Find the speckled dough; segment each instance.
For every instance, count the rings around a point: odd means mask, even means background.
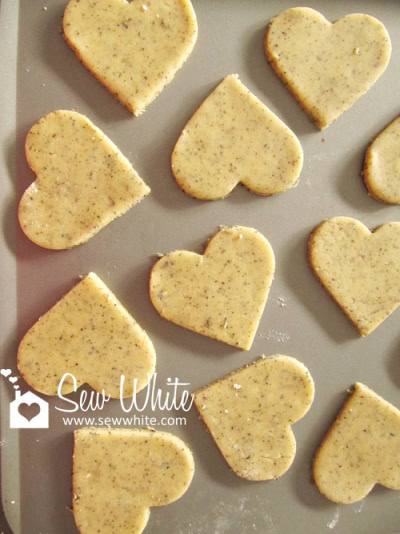
[[[145,0],[141,1],[113,0],[71,0],[66,8],[63,21],[64,36],[67,42],[82,62],[111,93],[136,116],[141,114],[145,109],[173,78],[176,72],[181,68],[193,49],[197,38],[197,20],[190,0]]]
[[[365,385],[357,383],[352,394],[346,402],[322,443],[316,454],[313,466],[314,479],[320,491],[329,499],[337,503],[347,504],[361,500],[371,491],[374,485],[378,483],[388,488],[400,490],[400,411],[392,405],[380,397]]]
[[[374,84],[386,69],[391,53],[391,44],[389,35],[380,21],[368,15],[358,13],[345,16],[332,24],[316,11],[306,7],[295,7],[285,11],[272,20],[268,27],[265,40],[266,55],[271,65],[318,127],[324,129],[345,111]]]
[[[296,185],[303,163],[303,151],[298,139],[286,125],[243,85],[235,74],[226,77],[201,105],[187,124],[177,142],[172,155],[172,170],[178,184],[186,193],[196,198],[212,200],[222,198],[228,195],[238,183],[244,184],[250,190],[261,195],[272,195],[286,190]]]
[[[151,340],[101,280],[94,273],[90,273],[74,287],[31,327],[22,340],[18,350],[18,368],[23,378],[33,389],[48,395],[56,395],[60,380],[65,373],[71,373],[77,379],[77,388],[85,382],[100,392],[104,389],[105,393],[114,398],[119,398],[121,375],[125,376],[123,396],[131,396],[134,391],[134,379],[137,379],[136,391],[143,389],[153,374],[155,365],[155,352]],[[73,380],[69,378],[64,382],[63,393],[67,394],[73,391]]]
[[[18,214],[21,227],[27,237],[40,246],[49,249],[66,249],[84,243],[110,222],[121,215],[144,198],[151,191],[116,146],[86,117],[76,112],[60,110],[46,115],[33,126],[28,134],[25,145],[27,161],[37,177],[24,193],[20,201]]]
[[[312,403],[314,396],[314,383],[306,367],[296,359],[286,356],[277,355],[263,358],[197,391],[194,396],[194,402],[203,420],[231,469],[239,476],[252,481],[276,479],[283,475],[291,465],[296,453],[296,442],[290,426],[306,414]]]
[[[150,296],[153,304],[161,316],[181,326],[242,349],[249,350],[253,341],[268,295],[273,278],[275,263],[273,251],[265,237],[252,228],[234,226],[221,229],[210,240],[203,255],[187,251],[176,251],[163,256],[153,267],[150,279]]]
[[[184,442],[172,434],[144,429],[116,429],[82,428],[74,432],[73,481],[73,512],[76,524],[81,534],[139,534],[145,529],[150,513],[150,507],[167,505],[181,497],[190,485],[194,471],[194,464],[191,452]]]
[[[400,222],[393,222],[382,225],[372,233],[359,221],[346,217],[336,217],[323,222],[312,234],[309,241],[309,258],[312,268],[324,287],[332,296],[363,336],[368,335],[400,305]]]
[[[369,147],[366,153],[363,174],[364,179],[370,194],[378,200],[391,204],[400,204],[400,116],[386,128],[376,138]]]

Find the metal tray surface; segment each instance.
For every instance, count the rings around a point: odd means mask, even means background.
[[[190,58],[168,86],[140,117],[135,118],[81,65],[62,37],[61,22],[66,0],[0,0],[1,173],[2,230],[1,307],[2,367],[16,372],[16,349],[25,331],[87,272],[96,272],[150,335],[157,352],[157,380],[165,390],[168,377],[178,377],[192,392],[262,355],[281,353],[296,357],[308,367],[316,383],[316,396],[310,412],[293,427],[298,449],[292,468],[277,481],[253,483],[232,474],[194,408],[187,414],[170,412],[174,416],[186,416],[186,424],[157,427],[183,437],[194,453],[196,473],[187,494],[171,505],[153,509],[145,533],[206,534],[287,533],[316,534],[327,532],[367,534],[400,532],[400,493],[378,486],[360,503],[339,506],[327,500],[311,481],[312,456],[345,399],[347,389],[358,380],[400,408],[400,339],[398,310],[367,338],[361,338],[312,273],[307,262],[307,236],[324,219],[338,215],[354,216],[372,229],[385,222],[399,220],[399,207],[382,204],[368,196],[360,174],[364,153],[371,140],[399,113],[400,47],[400,5],[397,0],[381,2],[370,0],[312,0],[302,4],[320,10],[331,22],[351,12],[363,12],[378,17],[389,30],[393,47],[391,61],[384,75],[353,107],[322,133],[316,129],[272,70],[264,56],[263,39],[268,21],[286,8],[298,5],[290,0],[192,0],[199,24],[198,41]],[[24,139],[31,125],[48,112],[58,109],[76,109],[90,118],[122,151],[153,190],[150,196],[83,245],[68,251],[46,251],[25,238],[16,221],[16,206],[23,191],[35,179],[24,158]],[[240,186],[225,200],[203,202],[191,198],[181,191],[171,175],[170,154],[182,128],[198,106],[225,75],[238,73],[242,82],[294,131],[303,145],[305,161],[297,188],[269,198],[259,197]],[[156,254],[182,248],[199,252],[220,224],[253,226],[265,235],[274,249],[277,263],[275,280],[252,348],[248,353],[196,334],[161,319],[150,302],[147,291],[149,272]],[[70,508],[73,426],[64,425],[57,398],[50,398],[50,429],[9,429],[9,403],[14,399],[14,387],[1,376],[1,490],[4,511],[13,534],[77,534]],[[122,416],[117,400],[107,405],[102,416]],[[21,392],[30,388],[19,378]],[[78,400],[80,391],[69,398]]]

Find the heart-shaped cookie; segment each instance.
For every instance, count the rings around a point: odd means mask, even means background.
[[[203,255],[187,251],[176,251],[163,256],[153,267],[150,278],[150,296],[153,304],[161,316],[181,326],[242,349],[249,350],[253,341],[268,295],[275,268],[274,254],[269,243],[259,232],[251,228],[235,226],[221,229],[210,239]]]
[[[21,227],[29,239],[46,249],[66,249],[85,242],[105,226],[144,198],[150,191],[129,162],[112,142],[90,121],[84,116],[76,112],[63,110],[50,113],[37,122],[28,133],[25,146],[27,161],[37,177],[21,198],[18,215]]]
[[[151,340],[107,287],[93,272],[86,276],[32,326],[21,341],[18,351],[18,367],[24,380],[35,390],[48,395],[56,395],[62,377],[68,372],[75,377],[77,387],[86,383],[98,391],[115,398],[131,396],[135,389],[133,380],[137,380],[136,392],[143,389],[150,379],[155,367],[155,352]],[[73,379],[69,376],[63,382],[62,393],[67,394],[74,390]],[[122,375],[124,376],[123,387],[120,389]]]
[[[292,463],[296,452],[296,443],[291,426],[306,414],[312,403],[314,396],[314,383],[306,367],[296,359],[286,356],[277,355],[261,359],[201,389],[194,394],[194,402],[203,420],[228,464],[238,476],[254,481],[277,479],[287,471]]]
[[[377,199],[390,204],[400,204],[400,117],[398,117],[378,135],[369,147],[366,153],[363,174],[364,180],[371,195]]]
[[[140,534],[146,526],[150,513],[150,507],[167,505],[181,497],[189,487],[194,473],[194,464],[192,454],[184,442],[172,434],[150,430],[126,429],[82,428],[74,432],[73,481],[73,512],[76,524],[81,534],[93,534],[99,532],[106,534]]]
[[[265,51],[270,64],[305,110],[321,130],[325,128],[345,111],[375,83],[385,70],[391,56],[391,44],[389,35],[382,23],[369,15],[357,13],[345,16],[332,24],[321,14],[311,8],[303,7],[294,7],[283,12],[271,21],[268,27],[265,40]]]
[[[201,105],[186,125],[179,138],[172,154],[172,170],[178,184],[186,193],[195,198],[213,200],[226,197],[240,182],[250,190],[261,195],[272,195],[286,190],[296,185],[303,163],[303,151],[298,139],[286,125],[241,83],[236,74],[225,78]]]
[[[63,21],[64,38],[82,62],[91,72],[112,94],[136,116],[142,113],[153,100],[172,79],[191,53],[197,38],[197,21],[190,0],[162,0],[138,1],[116,0],[71,0],[65,11]]]
[[[345,404],[328,432],[316,454],[313,466],[314,479],[320,491],[329,499],[335,502],[345,504],[356,502],[364,498],[372,489],[374,485],[378,483],[388,488],[400,490],[400,411],[395,407],[380,397],[365,385],[357,383],[352,394]]]
[[[368,335],[400,305],[400,222],[393,222],[382,225],[372,233],[359,221],[346,217],[336,217],[323,222],[312,234],[309,241],[309,257],[310,263],[317,277],[363,336]]]

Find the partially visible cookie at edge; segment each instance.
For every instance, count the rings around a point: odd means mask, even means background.
[[[374,140],[367,149],[364,164],[364,168],[362,174],[370,195],[376,199],[389,204],[400,204],[400,117],[398,117],[385,128]]]
[[[366,497],[376,483],[391,489],[400,490],[400,411],[369,388],[361,383],[356,383],[352,392],[340,411],[316,453],[313,465],[314,479],[319,490],[331,501],[341,504],[355,503]]]

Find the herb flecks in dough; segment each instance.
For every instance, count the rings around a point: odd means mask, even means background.
[[[205,200],[214,200],[227,196],[239,182],[250,190],[261,195],[271,195],[282,192],[297,185],[303,162],[303,152],[299,141],[292,131],[254,95],[242,84],[236,75],[228,75],[201,105],[186,125],[179,138],[172,154],[172,170],[178,184],[188,195]]]
[[[320,491],[329,499],[337,503],[346,504],[360,501],[370,492],[375,484],[380,484],[388,488],[400,490],[400,411],[375,393],[365,385],[357,382],[351,395],[345,404],[328,432],[316,454],[313,466],[314,479]]]
[[[145,387],[154,371],[155,365],[155,353],[153,345],[146,333],[136,322],[97,275],[91,273],[86,276],[33,325],[23,338],[18,349],[18,368],[23,378],[33,389],[48,395],[56,395],[61,379],[65,373],[70,373],[76,378],[77,386],[87,383],[99,392],[104,391],[113,398],[120,398],[121,374],[125,377],[122,393],[124,397],[131,396],[134,391],[134,379],[137,379],[137,392]],[[63,382],[62,393],[67,394],[74,390],[73,380],[69,377]]]
[[[99,532],[103,534],[140,534],[146,526],[150,515],[150,508],[156,506],[165,506],[181,497],[189,487],[194,473],[194,464],[191,452],[184,442],[172,434],[144,429],[115,429],[83,428],[75,431],[74,438],[73,477],[73,514],[80,534],[93,534]]]
[[[275,268],[274,254],[269,243],[262,234],[251,228],[235,226],[219,230],[210,240],[203,255],[183,250],[169,253],[156,262],[152,270],[150,280],[150,296],[153,304],[162,317],[181,326],[242,349],[249,350],[253,341],[269,292]]]
[[[373,85],[386,69],[391,55],[391,44],[389,35],[382,23],[369,15],[357,13],[348,15],[331,24],[324,16],[311,8],[303,7],[297,7],[286,10],[270,21],[265,38],[265,49],[268,60],[275,71],[319,128],[324,129],[349,108]]]
[[[150,190],[118,148],[86,117],[74,111],[59,110],[46,115],[33,126],[27,135],[25,147],[27,161],[37,177],[21,198],[18,215],[21,228],[30,240],[42,247],[49,249],[67,249],[84,243],[113,220],[123,214],[149,194]]]
[[[348,217],[335,217],[320,224],[312,234],[309,241],[309,257],[310,263],[317,277],[363,336],[368,335],[400,305],[400,222],[387,223],[379,227],[373,233],[359,221]]]
[[[201,389],[194,394],[194,401],[201,417],[231,469],[239,476],[252,481],[277,479],[287,471],[292,463],[296,452],[296,443],[291,426],[306,414],[312,403],[314,396],[314,386],[312,378],[304,365],[292,357],[276,355],[269,357],[264,357],[249,365]]]

